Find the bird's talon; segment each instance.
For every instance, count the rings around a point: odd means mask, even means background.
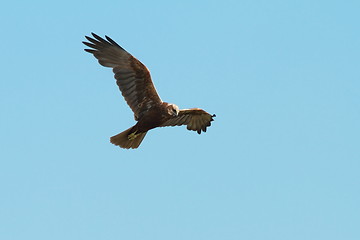
[[[128,135],[128,139],[131,140],[133,140],[138,136],[136,135],[137,131],[134,132]]]

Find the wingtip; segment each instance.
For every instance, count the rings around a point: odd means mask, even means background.
[[[106,40],[115,46],[116,46],[124,50],[126,49],[123,48],[111,38],[109,36],[105,35]]]
[[[90,49],[84,49],[84,51],[85,51],[92,54],[96,53],[96,50]]]
[[[89,35],[85,35],[85,38],[88,39],[90,38],[91,40],[91,36]],[[94,36],[96,35],[97,36],[95,33],[91,32],[91,35]]]
[[[94,40],[90,37],[88,36],[85,36],[86,39],[91,42],[92,41]]]
[[[91,35],[96,38],[99,37],[98,35],[93,32],[91,32]]]
[[[109,45],[109,44],[120,48],[125,51],[125,49],[123,48],[112,39],[109,36],[105,35],[105,38],[103,38],[93,32],[91,32],[92,37],[86,36],[84,37],[91,43],[83,42],[83,43],[88,46],[90,47],[94,47],[94,44],[96,45],[100,44],[104,44]],[[89,46],[89,44],[93,45],[93,46]]]

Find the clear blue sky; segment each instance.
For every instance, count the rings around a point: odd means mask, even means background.
[[[360,240],[360,26],[360,1],[259,1],[151,1],[65,1],[9,1],[0,8],[1,45],[0,117],[0,239],[5,240],[111,240],[115,239],[138,240],[238,240],[290,240]],[[109,143],[109,138],[134,124],[133,115],[120,94],[110,69],[101,67],[91,55],[83,51],[83,39],[91,32],[110,36],[147,66],[162,99],[177,104],[180,108],[201,107],[218,116],[206,133],[199,135],[183,127],[155,129],[150,132],[138,150],[123,150]]]

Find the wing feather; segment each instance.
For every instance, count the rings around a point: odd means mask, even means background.
[[[216,115],[212,115],[201,109],[197,108],[192,108],[194,109],[188,109],[180,110],[178,116],[174,117],[171,118],[162,124],[161,127],[170,126],[177,126],[186,125],[188,130],[197,131],[200,135],[202,131],[206,133],[206,128],[210,126],[213,119]]]
[[[157,104],[161,104],[162,102],[151,79],[149,70],[138,60],[125,50],[109,37],[105,35],[105,39],[93,33],[92,32],[92,37],[86,36],[87,42],[82,42],[92,49],[84,49],[88,52],[94,55],[94,56],[102,66],[113,68],[114,75],[117,84],[124,98],[136,116],[141,116],[146,111],[148,107]]]

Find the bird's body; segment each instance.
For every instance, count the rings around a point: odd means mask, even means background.
[[[150,108],[139,118],[138,119],[136,125],[135,124],[134,129],[138,132],[145,132],[152,129],[160,126],[169,119],[175,115],[168,113],[167,109],[168,105],[168,103],[164,102],[162,104],[158,105],[156,105]]]
[[[201,131],[206,131],[206,127],[210,126],[214,116],[201,109],[197,108],[180,110],[175,104],[170,104],[162,101],[157,93],[155,88],[152,82],[149,70],[138,60],[126,51],[110,38],[106,36],[106,40],[93,33],[92,34],[94,38],[86,37],[89,42],[82,42],[93,49],[85,49],[85,51],[93,54],[98,60],[101,65],[112,68],[120,90],[126,101],[134,113],[134,117],[137,122],[134,126],[117,135],[110,138],[110,142],[123,148],[137,148],[140,144],[148,131],[157,127],[174,126],[187,125],[187,129],[197,131],[200,135]]]

